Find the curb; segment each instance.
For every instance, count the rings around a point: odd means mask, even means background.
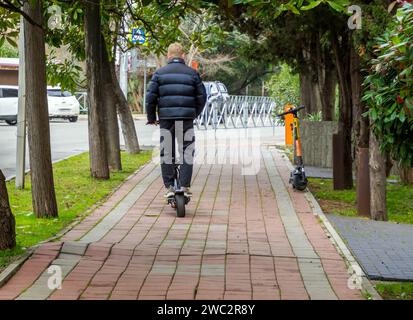
[[[326,232],[333,244],[344,258],[346,263],[348,267],[356,267],[360,272],[362,292],[367,292],[373,300],[383,300],[369,280],[359,264],[350,251],[341,237],[332,225],[324,213],[322,209],[313,194],[307,189],[305,195],[307,199],[310,203],[312,207],[314,215],[319,217],[324,227]],[[293,170],[294,168],[291,162],[286,154],[282,150],[276,149],[284,154],[287,161],[287,165],[290,170]]]
[[[77,156],[86,152],[89,152],[89,150],[85,150],[87,151],[80,151],[68,156],[62,158],[54,161],[52,161],[52,165],[56,164],[57,163],[62,162],[62,161],[70,159],[72,157],[73,157]],[[13,175],[8,177],[5,181],[10,181],[16,178],[16,174]],[[30,168],[26,169],[25,170],[25,175],[26,175],[30,173]]]
[[[145,114],[132,114],[132,118],[135,120],[145,120],[147,119],[147,115]],[[86,114],[80,114],[78,119],[84,121],[88,119],[88,115]]]
[[[305,196],[310,203],[313,209],[314,215],[318,216],[326,229],[330,239],[339,251],[346,261],[348,266],[356,266],[360,271],[361,283],[362,289],[370,295],[373,300],[382,300],[382,298],[374,288],[367,276],[346,245],[341,237],[337,232],[328,219],[322,210],[320,206],[312,193],[308,191]]]
[[[67,160],[73,157],[78,156],[86,152],[89,152],[89,150],[82,150],[84,151],[80,151],[73,154],[54,161],[52,161],[52,165],[53,165],[62,161]],[[142,151],[150,151],[154,149],[156,147],[153,145],[140,145],[141,152]],[[6,182],[10,181],[16,178],[16,176],[15,174],[5,179]],[[120,146],[121,151],[126,151],[125,146],[123,145]],[[30,172],[30,168],[29,168],[25,170],[25,175],[29,174]]]

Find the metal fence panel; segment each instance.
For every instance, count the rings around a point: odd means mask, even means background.
[[[270,97],[252,96],[230,96],[228,100],[220,102],[207,103],[201,115],[194,121],[198,129],[221,129],[238,128],[261,127],[271,127],[281,125],[280,121],[275,116],[276,113],[281,113],[283,108]]]

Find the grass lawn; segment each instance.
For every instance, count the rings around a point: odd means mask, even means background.
[[[332,179],[321,179],[309,178],[309,188],[319,202],[324,212],[348,216],[357,216],[356,203],[356,193],[354,188],[351,190],[343,190],[337,191],[333,190]],[[387,204],[389,221],[403,223],[413,224],[413,186],[404,185],[397,183],[389,183],[387,187]]]
[[[402,282],[390,283],[382,282],[378,282],[374,285],[379,294],[386,300],[413,300],[413,283],[409,282]]]
[[[324,212],[348,216],[357,216],[356,203],[356,196],[355,189],[351,190],[335,191],[333,189],[331,179],[319,179],[309,178],[309,188],[317,199]],[[398,184],[388,184],[387,189],[387,204],[389,221],[413,224],[413,186],[409,186]],[[375,286],[378,293],[386,300],[413,300],[413,283],[403,282],[377,282]]]
[[[59,217],[55,219],[39,219],[35,217],[32,207],[30,175],[27,176],[25,190],[16,190],[14,186],[14,180],[7,182],[11,208],[16,220],[16,231],[17,245],[14,250],[0,251],[0,270],[12,261],[20,254],[24,253],[27,248],[34,245],[55,235],[75,219],[80,216],[94,204],[106,197],[128,177],[141,166],[151,159],[152,153],[148,151],[144,151],[137,155],[132,155],[122,152],[122,158],[123,172],[115,172],[111,174],[111,179],[106,181],[91,179],[89,169],[89,153],[84,153],[70,158],[57,163],[53,166],[56,194],[59,212]]]

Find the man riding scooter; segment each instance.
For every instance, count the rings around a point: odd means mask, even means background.
[[[175,163],[177,163],[176,155],[175,138],[177,139],[181,157],[180,162],[180,182],[186,198],[191,198],[190,186],[192,177],[195,138],[193,121],[197,116],[201,114],[206,102],[206,92],[201,79],[197,71],[186,65],[184,60],[185,56],[182,46],[178,43],[174,43],[169,46],[167,56],[168,60],[168,64],[155,72],[151,80],[146,98],[147,124],[160,125],[161,133],[160,139],[161,157],[161,168],[164,184],[166,188],[165,198],[170,198],[174,196]]]

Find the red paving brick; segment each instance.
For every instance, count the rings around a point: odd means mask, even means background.
[[[298,261],[295,257],[278,211],[277,202],[264,163],[257,175],[243,176],[239,165],[199,165],[195,167],[193,186],[194,197],[187,207],[187,217],[176,219],[174,210],[164,203],[162,183],[160,177],[153,182],[138,200],[101,240],[90,244],[78,263],[64,279],[61,290],[54,291],[48,299],[178,299],[248,300],[309,299],[300,271]],[[348,276],[345,263],[323,229],[303,193],[299,193],[287,188],[296,212],[308,239],[319,257],[327,277],[337,297],[341,299],[362,299],[360,291],[347,289]],[[58,255],[62,243],[42,244],[10,281],[0,289],[0,299],[13,299],[33,283]],[[90,230],[121,201],[128,192],[151,172],[155,166],[150,164],[126,181],[104,204],[97,208],[86,218],[63,236],[61,242],[78,240]],[[283,158],[274,152],[276,164],[284,183],[288,185],[289,171]]]

